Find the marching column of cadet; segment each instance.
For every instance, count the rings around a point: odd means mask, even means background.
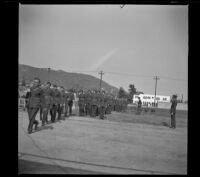
[[[64,87],[55,85],[52,86],[49,81],[45,86],[41,86],[39,78],[35,78],[30,89],[30,91],[27,95],[26,102],[26,106],[28,113],[29,118],[28,133],[32,133],[33,127],[35,124],[35,131],[39,123],[37,120],[35,120],[37,113],[40,112],[40,119],[42,122],[42,126],[48,123],[48,113],[50,113],[52,123],[57,120],[61,120],[61,114],[63,113],[65,117],[72,115],[72,109],[74,97],[74,93],[65,90]],[[125,99],[114,98],[114,96],[109,94],[104,91],[90,90],[85,92],[81,91],[77,94],[78,96],[79,116],[87,116],[94,117],[99,116],[100,119],[104,119],[106,114],[111,114],[112,111],[125,112],[127,108],[127,100]],[[57,119],[56,117],[57,114]]]
[[[30,91],[27,95],[26,100],[26,106],[28,113],[29,118],[28,133],[32,133],[33,127],[35,124],[35,131],[37,128],[38,124],[39,124],[37,120],[35,120],[37,113],[40,112],[40,119],[42,122],[42,126],[43,126],[48,123],[48,113],[50,113],[52,123],[56,121],[57,120],[61,120],[61,114],[64,113],[64,116],[67,117],[71,115],[72,115],[72,108],[73,104],[74,96],[73,92],[69,92],[65,91],[64,87],[59,87],[56,85],[51,86],[51,83],[49,82],[44,86],[40,86],[40,80],[39,78],[35,78],[30,89]]]

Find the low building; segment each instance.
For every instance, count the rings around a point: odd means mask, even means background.
[[[154,105],[153,105],[155,101],[155,99],[154,101],[155,95],[147,94],[140,94],[138,95],[134,95],[133,98],[133,103],[138,103],[139,97],[140,97],[141,102],[142,100],[142,105],[145,106],[156,106]],[[156,95],[156,104],[160,103],[158,102],[170,103],[170,96]]]

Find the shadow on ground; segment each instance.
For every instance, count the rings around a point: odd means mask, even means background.
[[[52,165],[41,163],[35,162],[19,159],[18,162],[18,174],[101,174],[96,172],[84,170],[68,167],[65,167],[59,166],[55,164],[56,165]]]

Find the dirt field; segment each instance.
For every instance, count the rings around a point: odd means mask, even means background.
[[[28,117],[26,112],[19,112],[19,161],[19,173],[36,173],[77,174],[91,174],[95,173],[114,174],[187,174],[187,116],[181,117],[177,117],[177,129],[170,129],[168,126],[170,122],[169,117],[165,116],[149,114],[136,115],[133,113],[120,113],[114,112],[110,115],[107,115],[107,120],[100,120],[96,118],[74,116],[53,124],[49,124],[43,128],[39,127],[39,131],[27,136]],[[39,114],[37,118],[39,121]]]

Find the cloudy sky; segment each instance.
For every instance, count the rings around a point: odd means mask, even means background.
[[[125,5],[123,9],[118,5],[19,5],[19,63],[37,67],[45,68],[50,67],[56,70],[62,70],[70,72],[80,72],[92,75],[99,78],[98,71],[104,70],[103,80],[110,84],[119,88],[121,86],[128,91],[128,84],[134,84],[137,89],[148,94],[154,94],[155,84],[154,76],[159,76],[161,80],[158,80],[157,91],[157,95],[171,95],[175,93],[179,95],[183,94],[185,99],[187,99],[188,73],[188,6],[156,5]]]

